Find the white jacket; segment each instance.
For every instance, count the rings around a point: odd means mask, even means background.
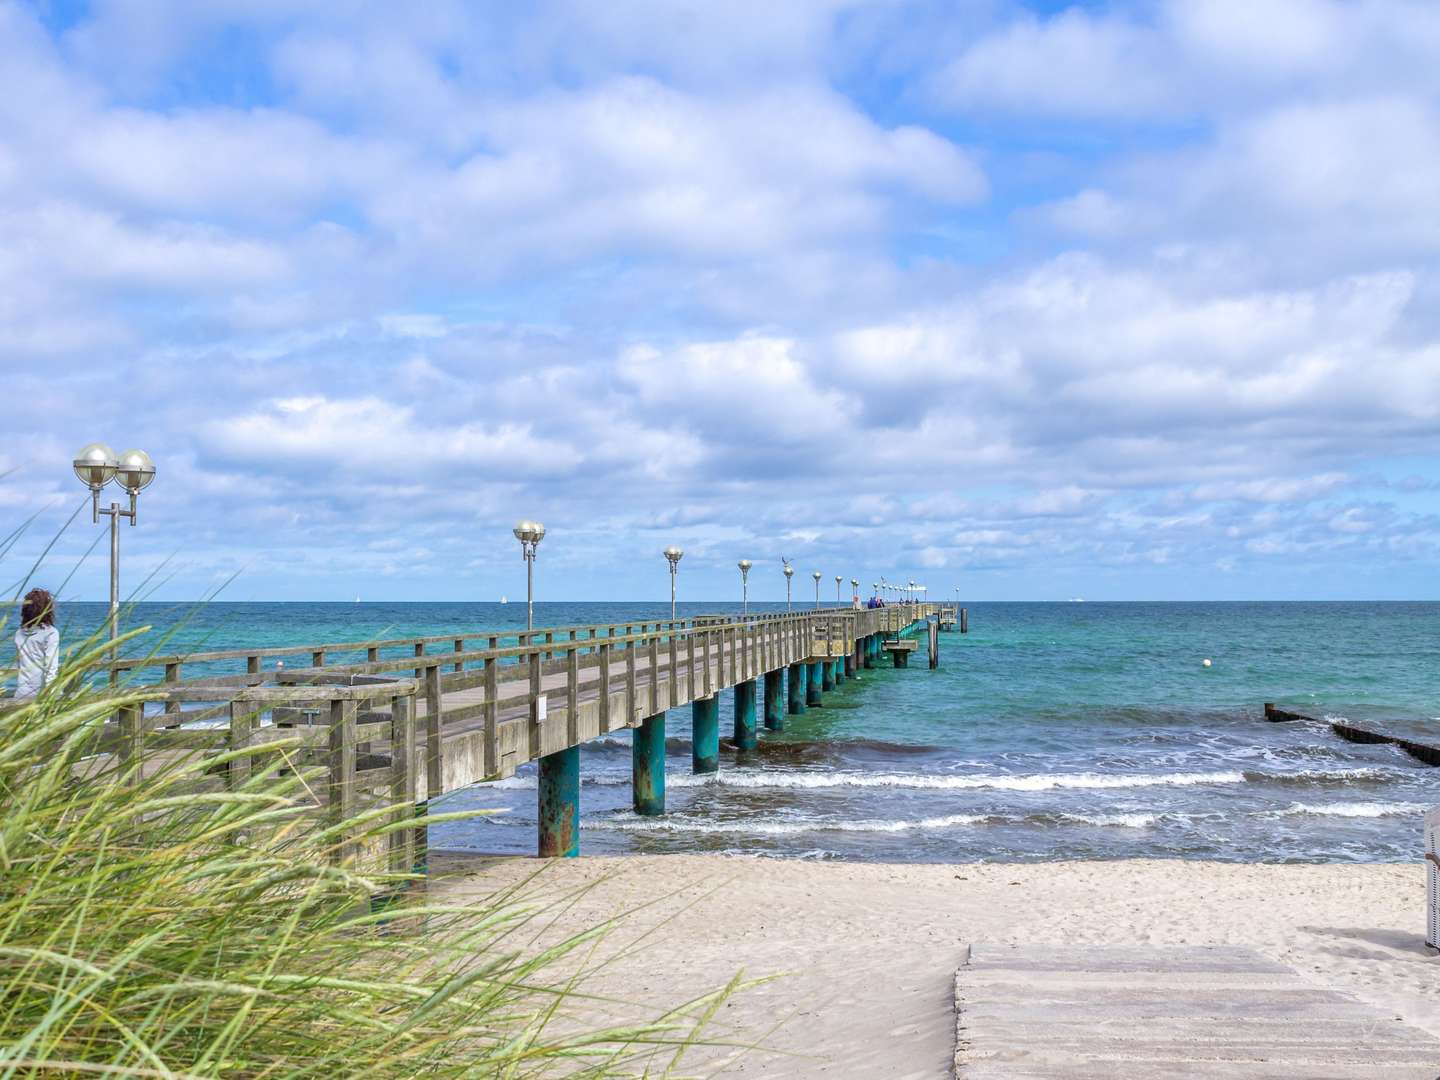
[[[19,698],[34,697],[46,685],[55,679],[58,670],[59,656],[59,632],[52,625],[18,629],[14,641],[18,656],[18,679],[15,696]]]

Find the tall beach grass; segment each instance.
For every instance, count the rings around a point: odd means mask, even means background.
[[[125,764],[100,742],[106,721],[119,706],[141,704],[155,690],[95,690],[107,642],[92,641],[72,650],[57,682],[29,703],[0,702],[0,1079],[36,1075],[194,1077],[500,1077],[660,1075],[675,1067],[732,986],[638,1025],[595,1029],[573,1015],[569,1005],[584,1000],[584,951],[606,927],[550,947],[533,946],[527,926],[536,913],[516,892],[466,906],[433,906],[413,876],[365,872],[333,858],[341,832],[381,834],[392,815],[371,809],[339,831],[315,814],[316,779],[300,760],[298,744],[282,741],[249,750],[248,780],[226,791],[212,780],[225,755],[150,754]],[[373,897],[402,895],[400,903],[373,910]]]

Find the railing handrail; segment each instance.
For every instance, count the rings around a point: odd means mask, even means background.
[[[644,639],[665,633],[739,626],[757,622],[781,623],[818,617],[852,617],[876,610],[894,610],[905,605],[894,605],[884,609],[829,608],[790,612],[764,612],[701,625],[698,620],[716,618],[704,615],[674,620],[642,620],[522,630],[484,630],[390,639],[375,639],[347,642],[241,648],[137,657],[124,657],[105,663],[110,670],[129,671],[174,665],[207,663],[225,660],[297,656],[309,653],[341,652],[423,645],[441,642],[467,641],[478,638],[531,637],[531,643],[506,648],[522,650],[520,654],[566,651],[561,647],[573,644],[586,648],[601,640],[615,642],[628,637],[608,633],[618,627],[653,624],[663,628],[647,634]],[[569,634],[573,631],[605,631],[603,638],[599,635],[572,640],[568,638],[534,642],[535,635]],[[454,664],[462,653],[435,654],[438,662]],[[417,656],[386,658],[396,660],[421,658]],[[404,664],[399,666],[412,667],[425,665]],[[330,670],[341,670],[343,666],[336,665]]]

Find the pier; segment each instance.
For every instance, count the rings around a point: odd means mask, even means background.
[[[719,694],[734,693],[734,744],[741,751],[755,747],[762,731],[783,731],[786,717],[823,704],[823,695],[900,643],[939,614],[939,605],[914,603],[871,609],[821,609],[794,613],[727,616],[509,631],[458,631],[444,635],[121,658],[109,663],[117,685],[140,683],[154,699],[148,708],[126,706],[104,727],[102,749],[134,761],[151,752],[225,753],[288,738],[302,743],[301,762],[324,773],[323,812],[339,823],[376,804],[414,809],[414,827],[390,831],[383,850],[340,843],[340,857],[382,858],[397,871],[423,865],[425,811],[436,796],[480,782],[504,779],[528,762],[539,763],[537,849],[542,856],[574,856],[579,850],[580,745],[621,728],[633,729],[633,809],[654,816],[665,811],[665,713],[688,705],[692,708],[694,773],[719,769]],[[238,788],[249,778],[251,765],[244,755],[223,765],[216,783]]]

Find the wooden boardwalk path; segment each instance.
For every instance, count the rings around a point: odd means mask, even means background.
[[[528,762],[540,761],[540,852],[573,854],[578,846],[579,745],[617,729],[636,728],[636,812],[664,812],[664,713],[688,704],[694,709],[695,772],[718,769],[718,693],[731,688],[736,694],[736,742],[742,749],[754,745],[760,685],[763,681],[765,727],[783,728],[783,716],[821,703],[823,694],[878,659],[884,643],[946,613],[936,604],[904,604],[878,609],[829,608],[803,612],[513,631],[462,631],[434,636],[121,658],[110,665],[117,685],[144,683],[154,701],[120,710],[103,736],[122,757],[138,757],[147,751],[219,753],[285,739],[302,742],[304,762],[327,772],[322,802],[338,820],[378,800],[424,808],[433,797],[474,783],[504,778]],[[401,866],[414,858],[414,840],[406,831],[390,841],[390,861]],[[248,767],[227,766],[231,784],[244,783]]]
[[[1347,995],[1305,982],[1293,969],[1268,961],[1249,949],[1226,947],[1022,947],[976,944],[956,978],[957,1028],[956,1074],[959,1080],[1162,1080],[1205,1077],[1244,1080],[1435,1080],[1440,1076],[1440,1041]]]

